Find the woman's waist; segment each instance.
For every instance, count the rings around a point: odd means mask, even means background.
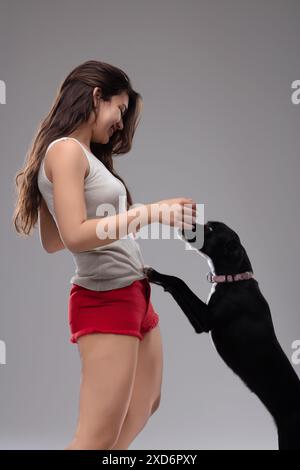
[[[122,239],[118,239],[111,242],[107,244],[93,248],[92,249],[79,252],[73,252],[73,254],[77,256],[77,255],[82,256],[86,254],[101,254],[121,252],[125,253],[129,253],[136,252],[140,250],[138,243],[132,238],[124,238]]]

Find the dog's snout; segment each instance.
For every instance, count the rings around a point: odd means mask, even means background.
[[[206,222],[208,223],[204,224],[204,235],[207,236],[213,231],[213,228],[210,222]]]

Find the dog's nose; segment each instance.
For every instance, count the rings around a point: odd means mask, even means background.
[[[204,232],[208,232],[209,230],[208,223],[205,223],[204,226]]]

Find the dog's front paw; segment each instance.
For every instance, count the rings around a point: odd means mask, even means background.
[[[153,271],[154,271],[152,267],[148,266],[144,266],[143,271],[146,275],[149,281],[151,277],[153,275]]]
[[[163,283],[161,279],[161,277],[162,275],[151,267],[149,266],[144,266],[143,270],[146,275],[149,282],[154,283],[160,285],[164,284]]]
[[[149,266],[144,266],[143,271],[146,275],[148,280],[152,282],[154,282],[158,279],[160,274],[151,267]]]

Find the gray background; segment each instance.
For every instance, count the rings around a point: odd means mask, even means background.
[[[124,69],[144,99],[143,115],[130,154],[115,159],[115,165],[127,182],[136,202],[147,203],[173,197],[190,197],[205,205],[205,219],[224,221],[238,232],[251,260],[255,275],[270,306],[279,340],[291,361],[291,343],[300,337],[299,306],[299,128],[300,106],[291,103],[291,83],[299,78],[300,5],[298,1],[281,0],[133,1],[1,1],[0,29],[1,39],[0,78],[7,83],[7,104],[0,105],[1,171],[0,197],[1,213],[1,301],[0,338],[7,343],[7,365],[0,365],[1,394],[0,413],[0,448],[5,449],[62,449],[70,440],[76,424],[80,373],[80,362],[76,345],[69,343],[67,306],[71,277],[75,268],[70,253],[64,251],[49,255],[41,247],[37,229],[29,239],[17,236],[11,222],[15,198],[14,177],[24,163],[25,156],[39,122],[48,113],[59,85],[69,71],[87,59],[105,60]],[[271,418],[260,402],[223,363],[212,346],[208,335],[196,335],[175,301],[158,286],[152,286],[152,303],[159,313],[164,351],[163,391],[161,406],[129,448],[135,449],[272,449],[277,447],[276,431]],[[163,272],[178,275],[205,301],[211,288],[204,277],[209,267],[193,250],[187,251],[181,240],[139,240],[145,262]],[[295,369],[300,375],[300,364]]]

